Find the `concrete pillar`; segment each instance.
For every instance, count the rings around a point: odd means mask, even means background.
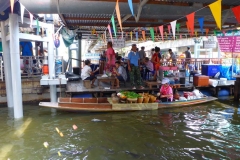
[[[199,49],[198,51],[199,47],[199,45],[200,44],[196,43],[194,45],[194,58],[199,58],[199,53],[198,55]]]
[[[82,54],[81,50],[82,52],[82,47],[81,46],[83,45],[81,45],[82,41],[80,38],[78,41],[78,55],[77,53],[78,57],[77,59],[79,59],[79,64],[78,65],[80,68],[79,74],[81,75],[81,70],[82,64],[81,60],[82,62]]]
[[[4,22],[1,22],[1,29],[3,50],[3,54],[4,68],[5,81],[7,97],[7,104],[9,108],[12,108],[13,106],[13,97],[12,82],[11,67],[11,63],[10,50],[9,43],[10,42],[6,41],[7,29],[7,27],[5,27]]]
[[[19,30],[18,15],[16,14],[10,13],[9,16],[9,25],[10,47],[11,63],[11,67],[12,73],[11,71],[12,79],[13,100],[14,110],[14,118],[22,118],[23,116],[22,96],[21,77],[20,67],[20,63],[19,36]]]
[[[49,71],[50,79],[54,79],[55,77],[55,67],[54,50],[54,45],[52,36],[54,33],[54,25],[52,24],[48,24],[48,28],[47,30],[48,34],[47,34],[49,39],[48,46],[48,61]],[[50,85],[50,96],[51,102],[57,102],[57,92],[56,85]]]

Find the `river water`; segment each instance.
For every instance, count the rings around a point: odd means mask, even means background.
[[[171,109],[163,109],[155,111],[124,112],[114,113],[77,113],[58,111],[53,113],[51,109],[38,107],[38,105],[24,105],[24,118],[16,121],[11,117],[12,112],[5,107],[0,107],[0,159],[7,160],[46,160],[64,159],[103,160],[132,160],[136,159],[145,160],[174,159],[240,159],[240,109],[231,107],[226,108],[227,105],[222,105],[218,102],[213,102],[202,105]],[[78,128],[75,131],[72,126],[75,124]],[[48,144],[47,149],[42,143]],[[61,134],[56,131],[56,126]]]

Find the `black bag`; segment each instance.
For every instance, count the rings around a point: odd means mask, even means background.
[[[68,81],[78,81],[82,78],[80,76],[72,73],[66,72],[65,75],[66,78],[68,78]]]

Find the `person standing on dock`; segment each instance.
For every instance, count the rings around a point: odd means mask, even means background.
[[[139,52],[140,59],[140,63],[144,63],[144,62],[146,55],[145,50],[144,52],[145,48],[146,47],[142,46],[140,51]]]
[[[189,65],[191,61],[191,54],[190,47],[187,47],[187,51],[185,51],[185,65],[187,68],[188,63]]]
[[[107,45],[107,49],[106,54],[107,60],[106,69],[112,70],[115,65],[115,60],[116,62],[115,57],[115,53],[113,48],[112,47],[112,42],[108,42]]]
[[[136,44],[132,44],[132,48],[129,54],[128,55],[128,68],[130,75],[131,86],[132,85],[133,85],[133,89],[136,89],[135,84],[140,85],[140,89],[143,89],[141,77],[140,68],[139,69],[140,65],[140,57],[138,51],[137,53],[137,48]]]

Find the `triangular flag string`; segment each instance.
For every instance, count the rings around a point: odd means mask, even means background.
[[[152,40],[154,41],[155,40],[154,37],[154,29],[152,28],[150,28],[150,32]]]
[[[116,13],[118,21],[118,22],[120,26],[121,31],[123,31],[122,28],[121,16],[119,7],[119,3],[118,0],[117,0],[115,10],[116,8]]]
[[[132,42],[132,30],[130,33],[131,40]]]
[[[159,26],[160,33],[162,38],[162,41],[164,41],[164,35],[163,30],[163,26]]]
[[[208,36],[209,30],[208,28],[205,29],[206,35],[207,36]]]
[[[108,27],[107,27],[109,32],[112,43],[113,43],[113,39],[111,29],[111,28],[109,24]]]
[[[232,10],[238,23],[240,23],[240,6],[239,6],[232,8]]]
[[[176,19],[175,21],[170,22],[172,30],[173,35],[173,39],[175,39],[176,27],[176,21],[177,23]]]
[[[11,11],[13,14],[14,4],[14,0],[10,0]]]
[[[142,30],[142,36],[144,41],[146,41],[145,30]]]
[[[170,36],[171,34],[171,25],[168,25],[168,32]]]
[[[180,28],[180,23],[177,23],[176,26],[177,31],[179,34]]]
[[[222,0],[219,0],[209,5],[211,11],[216,22],[218,28],[221,30],[222,26],[221,25],[221,21],[222,15],[221,17],[222,11],[222,6],[221,4]]]
[[[138,42],[138,32],[135,32],[136,39]]]
[[[20,3],[21,15],[21,19],[23,25],[23,20],[25,7]]]
[[[128,0],[128,3],[132,14],[134,17],[133,5],[132,0]]]
[[[30,28],[32,28],[33,19],[33,15],[30,13],[29,12],[30,18]]]
[[[116,37],[116,30],[114,17],[112,14],[111,20],[112,24],[115,37]]]
[[[190,14],[189,14],[186,16],[188,21],[188,26],[191,32],[191,36],[193,36],[194,32],[194,24],[195,12],[194,12]]]
[[[200,24],[200,29],[203,35],[204,30],[203,27],[204,29],[204,17],[200,17],[202,18],[198,18],[199,26]]]

